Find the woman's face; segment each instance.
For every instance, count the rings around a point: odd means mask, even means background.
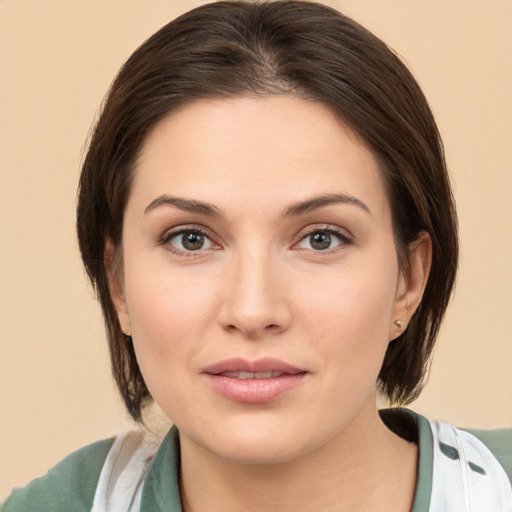
[[[307,453],[343,435],[375,406],[375,384],[388,343],[401,333],[393,320],[409,318],[414,283],[402,276],[398,267],[389,206],[381,177],[371,151],[323,105],[288,96],[196,101],[167,117],[150,132],[139,158],[125,214],[123,237],[124,270],[120,285],[111,287],[123,330],[131,334],[143,376],[154,399],[179,428],[182,439],[228,459],[243,461],[283,461]]]

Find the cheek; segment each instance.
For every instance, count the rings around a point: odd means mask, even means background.
[[[308,339],[315,350],[322,352],[322,358],[327,369],[332,369],[332,379],[341,379],[346,387],[356,387],[364,378],[373,383],[379,373],[388,344],[395,297],[397,267],[394,271],[392,264],[380,272],[372,268],[359,272],[347,272],[345,276],[341,272],[322,286],[321,281],[316,280],[316,287],[311,287],[302,309],[298,314],[303,329],[308,332]]]
[[[188,306],[187,293],[183,294],[177,293],[175,288],[173,293],[169,293],[167,287],[161,283],[146,283],[129,303],[134,347],[140,369],[151,395],[171,420],[175,421],[175,411],[186,410],[187,384],[191,374],[191,361],[196,348],[200,324],[197,320],[197,308]]]
[[[164,258],[155,258],[155,261],[146,261],[142,258],[134,258],[132,266],[127,261],[125,287],[132,329],[139,330],[143,337],[163,341],[172,337],[179,339],[188,338],[198,329],[200,329],[206,318],[213,309],[213,301],[216,295],[213,280],[200,271],[191,272],[187,269],[170,269]]]
[[[359,342],[363,342],[367,339],[375,339],[379,332],[387,339],[388,332],[395,301],[398,270],[396,263],[394,269],[392,261],[389,266],[383,265],[381,270],[370,265],[355,268],[335,270],[323,275],[319,273],[315,274],[308,281],[304,276],[297,281],[295,304],[302,304],[301,310],[297,315],[303,317],[308,323],[313,324],[328,331],[339,331],[347,334],[351,333]],[[375,333],[368,338],[364,333]]]
[[[145,379],[152,393],[156,390],[168,387],[172,376],[184,375],[190,368],[194,352],[198,347],[206,329],[212,322],[215,310],[215,293],[213,283],[198,275],[191,279],[190,272],[169,271],[167,266],[158,264],[130,265],[127,261],[125,288],[134,344],[138,362]],[[183,382],[182,378],[176,380]]]

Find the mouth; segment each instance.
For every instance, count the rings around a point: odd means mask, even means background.
[[[230,371],[224,372],[216,375],[244,380],[255,379],[266,379],[280,377],[283,375],[286,375],[286,372],[271,370],[263,372],[234,371]]]
[[[240,359],[232,359],[220,362],[206,368],[203,373],[209,383],[218,394],[231,401],[250,404],[258,404],[272,401],[296,388],[301,383],[308,373],[307,371],[276,359],[265,358],[253,362]]]

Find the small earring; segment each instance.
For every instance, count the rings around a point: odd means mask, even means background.
[[[398,319],[394,321],[394,324],[400,329],[402,329],[405,322],[401,320],[398,320]]]

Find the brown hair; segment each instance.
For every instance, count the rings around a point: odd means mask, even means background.
[[[114,376],[126,406],[133,418],[140,419],[141,408],[150,396],[137,362],[131,340],[123,335],[109,294],[108,275],[104,255],[106,241],[110,240],[121,256],[123,216],[130,188],[134,165],[148,132],[165,116],[178,107],[199,98],[244,95],[292,94],[326,104],[366,141],[380,163],[391,207],[398,258],[402,269],[408,269],[408,247],[423,230],[431,236],[433,247],[432,267],[422,301],[404,333],[389,345],[379,377],[379,388],[392,402],[405,403],[418,396],[423,384],[431,352],[454,284],[458,255],[456,215],[440,137],[430,108],[416,81],[394,52],[375,36],[349,18],[326,6],[303,1],[279,1],[265,3],[217,2],[194,9],[166,25],[138,48],[121,69],[106,98],[101,115],[94,129],[82,169],[77,210],[78,237],[84,265],[101,303],[105,319]]]

